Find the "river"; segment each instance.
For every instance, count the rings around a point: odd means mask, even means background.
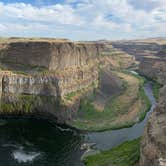
[[[118,145],[123,142],[127,140],[131,140],[138,137],[142,135],[148,117],[150,113],[154,108],[156,104],[155,98],[153,96],[151,84],[147,83],[144,88],[147,96],[148,96],[152,104],[151,110],[147,113],[146,118],[142,122],[138,123],[131,127],[117,130],[101,132],[92,132],[85,134],[81,134],[76,131],[64,126],[60,126],[51,124],[43,120],[25,119],[0,120],[0,166],[81,166],[82,164],[80,160],[81,156],[84,152],[80,150],[82,144],[87,143],[95,143],[95,148],[99,150],[106,150]]]
[[[152,85],[150,83],[146,83],[144,87],[145,92],[149,99],[152,105],[150,110],[146,115],[145,119],[139,123],[137,123],[131,127],[122,129],[109,131],[99,132],[92,132],[86,135],[85,138],[86,142],[89,143],[96,143],[95,148],[99,150],[106,150],[118,145],[125,141],[130,140],[137,138],[142,135],[143,131],[150,113],[152,112],[156,104],[156,101],[153,95],[152,89]]]

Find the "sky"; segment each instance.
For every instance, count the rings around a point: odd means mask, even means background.
[[[0,0],[0,37],[39,37],[62,38],[68,38],[72,40],[94,40],[105,39],[109,40],[132,39],[155,37],[166,37],[166,0]]]

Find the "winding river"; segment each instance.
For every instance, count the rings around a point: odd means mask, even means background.
[[[118,145],[123,142],[127,140],[131,140],[138,137],[142,135],[148,117],[150,113],[154,108],[156,103],[155,98],[153,97],[151,84],[147,83],[144,88],[147,96],[148,96],[152,104],[151,110],[147,113],[146,117],[142,122],[138,123],[133,126],[129,128],[122,129],[110,131],[100,132],[93,132],[85,134],[81,134],[67,127],[55,125],[53,125],[42,120],[27,119],[23,119],[1,120],[0,123],[0,165],[5,166],[79,166],[83,165],[80,159],[83,153],[80,149],[82,144],[87,143],[95,143],[95,148],[99,150],[106,150]]]
[[[144,87],[145,92],[152,104],[150,111],[147,114],[144,120],[139,123],[137,123],[131,127],[117,130],[114,130],[102,132],[96,132],[90,133],[85,136],[85,139],[87,143],[95,143],[96,145],[95,144],[96,149],[101,150],[106,150],[118,145],[125,141],[130,140],[137,138],[143,134],[143,131],[150,113],[152,112],[156,104],[156,101],[153,95],[152,89],[152,85],[150,83],[146,83]]]

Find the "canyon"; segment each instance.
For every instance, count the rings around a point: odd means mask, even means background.
[[[39,112],[52,114],[59,122],[63,123],[67,120],[72,118],[76,113],[78,109],[81,96],[77,97],[74,102],[65,101],[65,96],[71,93],[79,91],[83,89],[88,89],[88,91],[92,91],[98,86],[99,76],[99,68],[106,69],[108,65],[113,66],[120,67],[120,61],[122,67],[127,67],[134,63],[134,57],[127,54],[119,53],[119,55],[115,57],[110,56],[110,50],[116,52],[109,43],[108,44],[97,42],[74,42],[63,39],[17,39],[5,39],[0,42],[0,67],[1,69],[0,74],[1,110],[1,114],[30,113]]]
[[[140,61],[139,68],[139,72],[143,75],[157,82],[161,85],[162,88],[161,88],[157,105],[150,117],[145,129],[141,144],[141,149],[140,166],[150,166],[148,165],[159,166],[166,165],[165,159],[166,157],[166,127],[165,129],[166,123],[166,48],[166,41],[163,39],[151,39],[149,40],[131,41],[114,43],[115,47],[126,51],[130,54],[134,54],[136,58],[136,59]]]
[[[124,127],[128,127],[139,122],[139,116],[142,112],[146,113],[145,98],[139,95],[140,80],[135,76],[128,73],[128,69],[137,71],[142,75],[159,83],[163,88],[161,89],[157,105],[149,119],[144,132],[141,143],[140,166],[160,166],[161,160],[165,160],[166,152],[166,127],[166,113],[166,86],[166,45],[165,40],[156,39],[129,41],[118,41],[114,42],[108,41],[82,42],[74,42],[67,39],[42,39],[11,38],[7,39],[0,39],[0,113],[2,117],[9,117],[23,115],[42,117],[56,122],[62,124],[68,124],[82,130],[110,129]],[[117,106],[114,114],[119,117],[115,121],[111,119],[112,125],[105,109],[111,98],[118,96],[118,101],[130,99],[130,102],[122,102],[120,106],[115,104],[110,107]],[[97,123],[90,114],[84,114],[84,106],[81,111],[79,107],[85,105],[98,111],[96,115]],[[103,117],[100,115],[104,112],[107,121],[104,120],[105,124],[100,123]],[[118,110],[123,116],[117,114]],[[126,121],[131,118],[134,121]],[[127,112],[120,112],[124,110]]]

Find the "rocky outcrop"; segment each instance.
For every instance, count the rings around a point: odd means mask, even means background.
[[[156,107],[154,111],[150,117],[145,129],[141,145],[141,153],[140,166],[165,166],[166,164],[166,86],[164,86],[161,91],[160,96],[159,102]]]
[[[158,82],[163,85],[166,84],[166,59],[164,58],[154,57],[152,58],[144,58],[142,62],[140,63],[139,68],[140,73]]]

